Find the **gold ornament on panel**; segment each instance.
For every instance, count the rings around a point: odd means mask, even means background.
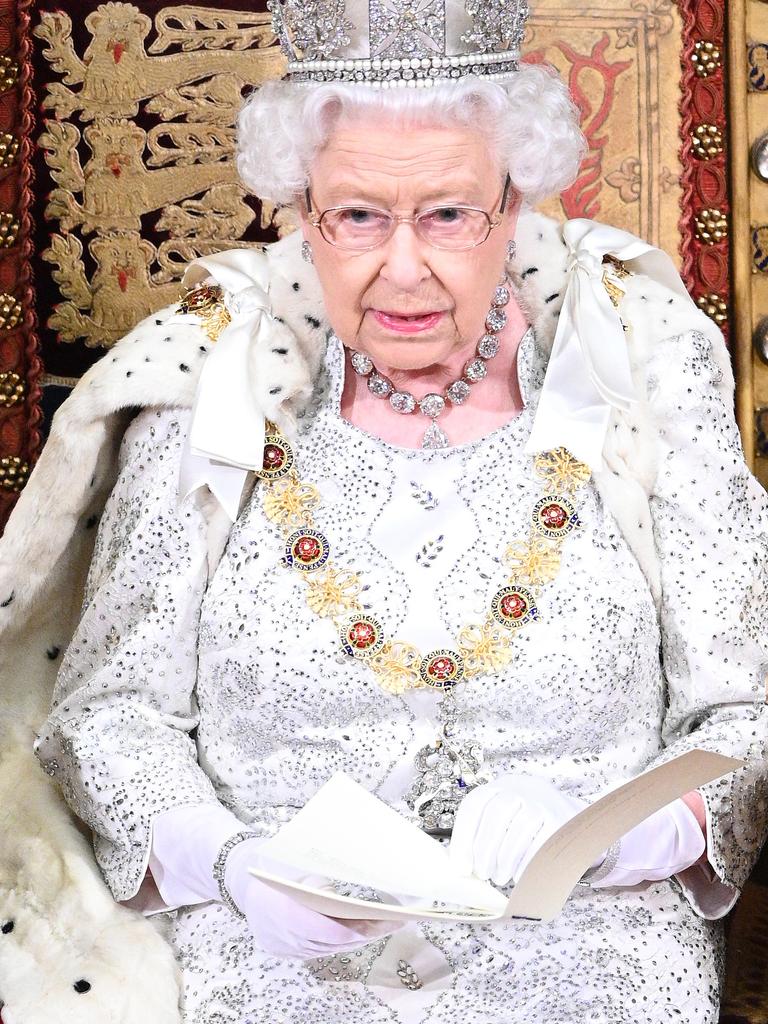
[[[240,240],[257,217],[234,170],[235,122],[245,89],[281,75],[284,62],[272,30],[270,15],[186,5],[166,7],[151,18],[129,2],[103,3],[84,20],[92,39],[81,56],[75,48],[70,17],[64,12],[44,12],[35,31],[52,73],[41,102],[51,116],[38,140],[54,182],[45,215],[59,225],[42,257],[51,264],[63,299],[48,322],[64,342],[83,339],[88,347],[109,347],[144,317],[180,298],[183,267],[197,257],[245,243]],[[274,207],[262,203],[262,228],[274,222],[280,231],[287,227]],[[149,214],[155,216],[154,231],[165,238],[153,243],[140,234]],[[133,120],[141,113],[160,122],[147,130]],[[91,274],[84,258],[85,246],[96,268]]]

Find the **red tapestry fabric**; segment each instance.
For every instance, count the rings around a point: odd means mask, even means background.
[[[26,480],[40,450],[40,380],[43,369],[36,330],[35,301],[32,270],[33,234],[31,215],[34,100],[32,85],[30,22],[31,0],[0,0],[0,530]]]
[[[730,215],[726,110],[726,8],[722,0],[682,0],[679,5],[683,19],[681,122],[683,199],[680,226],[683,277],[689,290],[703,309],[718,322],[729,340],[728,312],[730,305],[728,225]]]

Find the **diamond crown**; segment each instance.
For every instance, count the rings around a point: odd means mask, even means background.
[[[287,80],[298,82],[344,81],[386,87],[427,86],[473,74],[501,81],[518,71],[520,49],[529,12],[528,0],[269,0],[275,34],[288,58]]]

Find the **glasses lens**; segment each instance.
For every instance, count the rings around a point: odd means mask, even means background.
[[[454,249],[470,248],[484,241],[490,230],[490,221],[485,213],[474,209],[459,207],[442,207],[422,213],[417,219],[418,230],[424,239],[432,245],[439,248]]]
[[[342,248],[353,249],[366,249],[380,245],[389,235],[392,217],[385,212],[367,208],[356,208],[350,207],[326,211],[321,218],[320,225],[321,232],[327,241]]]

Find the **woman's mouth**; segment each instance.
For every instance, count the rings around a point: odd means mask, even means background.
[[[443,316],[443,311],[435,311],[426,313],[406,315],[378,310],[372,310],[373,315],[378,324],[386,329],[401,333],[419,333],[434,328],[439,323]]]

